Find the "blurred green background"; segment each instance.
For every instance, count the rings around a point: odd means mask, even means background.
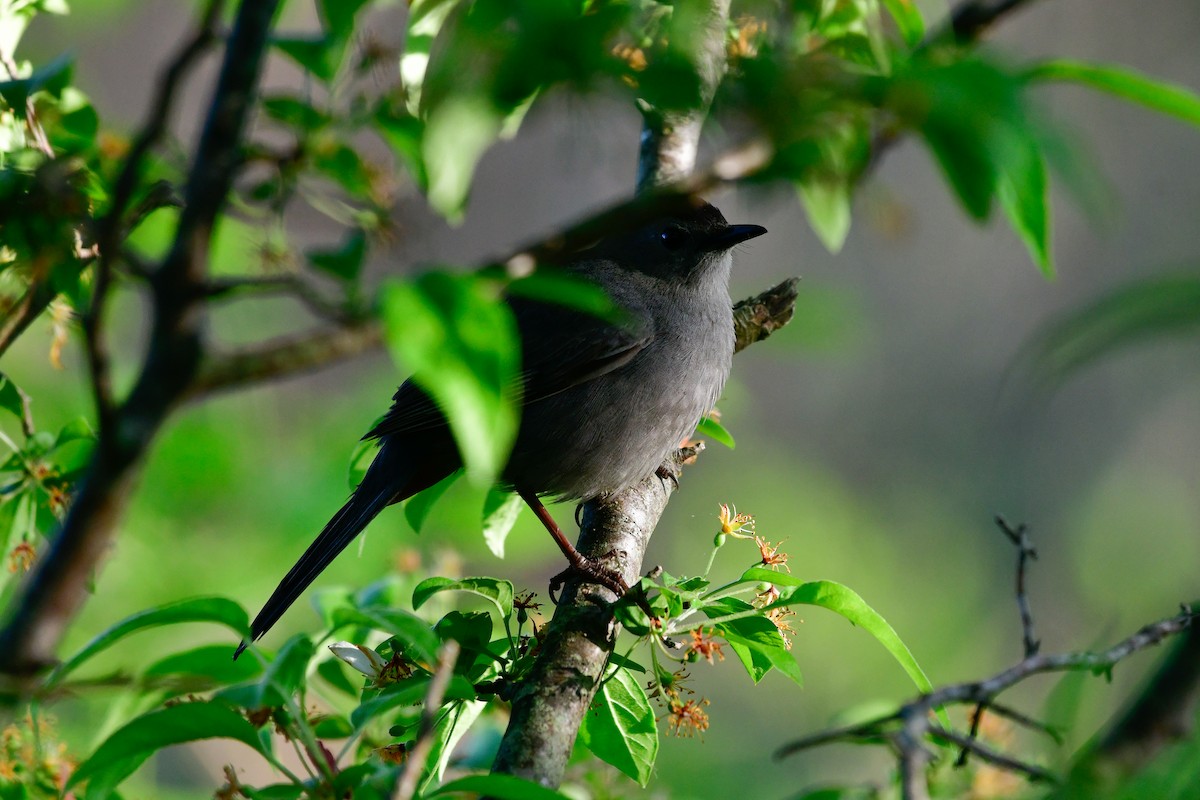
[[[894,625],[936,684],[988,675],[1021,656],[1020,628],[1012,595],[1014,552],[990,522],[994,512],[1031,524],[1040,553],[1028,587],[1045,650],[1079,649],[1114,640],[1200,594],[1200,341],[1184,338],[1128,349],[1051,391],[1036,391],[1012,366],[1022,344],[1048,323],[1128,280],[1200,266],[1200,136],[1180,123],[1078,89],[1043,90],[1047,114],[1077,134],[1077,146],[1105,179],[1096,220],[1056,197],[1054,237],[1060,277],[1047,283],[1004,223],[976,228],[962,213],[924,150],[910,142],[895,147],[857,198],[853,231],[842,254],[830,256],[808,228],[794,196],[784,189],[730,192],[712,198],[730,221],[763,223],[771,234],[739,248],[732,292],[736,300],[791,275],[803,275],[797,320],[777,336],[739,356],[721,409],[738,449],[711,448],[690,468],[656,535],[647,561],[677,574],[703,570],[721,501],[756,515],[762,535],[784,541],[794,575],[837,580],[855,589]],[[118,541],[68,642],[68,651],[114,620],[152,604],[200,593],[227,594],[254,611],[346,495],[349,454],[403,376],[379,353],[308,377],[213,400],[179,414],[155,448]],[[724,797],[754,784],[753,797],[782,797],[828,779],[865,783],[887,774],[885,754],[842,746],[777,763],[770,752],[789,739],[825,726],[849,709],[904,699],[912,686],[880,646],[839,619],[812,609],[801,615],[793,648],[807,679],[802,692],[775,674],[753,689],[735,663],[695,666],[695,688],[710,699],[711,729],[699,740],[665,739],[653,788],[676,797]],[[473,265],[631,193],[640,122],[634,110],[605,96],[558,95],[540,101],[519,136],[490,150],[481,165],[464,225],[450,229],[414,194],[400,199],[397,243],[371,265],[377,275],[412,274],[424,263]],[[1196,89],[1200,82],[1200,7],[1192,0],[1157,0],[1132,6],[1119,0],[1060,0],[1036,4],[999,27],[990,46],[1018,58],[1052,55],[1122,63]],[[39,18],[24,55],[41,59],[70,48],[77,57],[77,78],[109,124],[136,125],[158,70],[187,28],[191,6],[174,0],[76,1],[70,18]],[[505,562],[491,556],[478,534],[475,501],[451,495],[415,537],[397,509],[386,512],[316,585],[364,585],[388,571],[408,549],[447,569],[459,557],[463,574],[493,574],[541,592],[561,556],[527,514],[513,534]],[[5,357],[3,369],[35,397],[39,425],[50,430],[89,410],[74,345],[62,373],[48,364],[49,325],[42,321]],[[216,785],[221,763],[251,754],[203,750],[170,755],[152,767],[177,796],[203,797]],[[1121,665],[1112,684],[1091,681],[1067,750],[1095,732],[1152,663],[1153,653]],[[212,337],[227,345],[280,328],[297,310],[285,302],[246,302],[214,315]],[[157,658],[176,636],[213,637],[206,629],[136,638],[110,656],[112,666]],[[177,129],[186,141],[194,135],[212,61],[192,80]],[[269,645],[316,621],[302,601],[270,636]],[[76,745],[85,749],[102,702],[66,725]],[[1053,678],[1023,686],[1010,701],[1036,712]],[[252,244],[231,236],[219,258],[252,258]],[[121,311],[133,343],[142,308],[128,296]],[[295,71],[273,62],[267,83],[295,83]],[[314,220],[313,240],[337,235]],[[382,16],[378,35],[399,38]]]

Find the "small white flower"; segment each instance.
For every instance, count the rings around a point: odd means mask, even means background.
[[[329,650],[337,657],[365,676],[374,680],[378,678],[383,669],[389,662],[370,648],[345,641],[340,641],[328,645]]]

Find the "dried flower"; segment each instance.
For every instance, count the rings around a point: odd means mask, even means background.
[[[722,644],[714,638],[711,631],[707,635],[702,626],[691,631],[692,639],[690,650],[706,660],[711,664],[714,663],[714,658],[723,661],[724,657],[722,650]]]
[[[9,554],[9,573],[26,573],[31,569],[36,553],[35,549],[31,543],[23,541],[15,546]]]
[[[761,565],[768,567],[773,567],[782,566],[790,573],[790,567],[787,567],[788,555],[780,551],[783,542],[773,546],[763,537],[755,536],[755,542],[760,549],[761,559]]]
[[[778,630],[785,643],[785,647],[790,650],[792,647],[792,642],[789,636],[795,633],[787,618],[797,615],[794,610],[782,607],[769,609],[766,614],[767,619],[773,623]]]
[[[672,702],[666,715],[669,734],[687,738],[707,730],[709,726],[709,718],[703,707],[709,705],[709,701],[702,698],[698,700],[676,701]]]

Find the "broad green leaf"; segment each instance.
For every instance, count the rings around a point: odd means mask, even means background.
[[[311,638],[303,634],[296,634],[285,642],[283,646],[267,666],[263,677],[259,684],[259,690],[255,707],[274,706],[281,705],[304,686],[309,663],[315,654],[315,647]]]
[[[1045,161],[1037,147],[1030,143],[1022,157],[1015,157],[1003,167],[997,186],[997,190],[1001,205],[1015,230],[1025,244],[1033,261],[1047,278],[1054,278],[1055,272],[1050,243],[1051,228],[1050,223],[1049,186]]]
[[[1186,273],[1152,278],[1128,284],[1056,321],[1036,335],[1024,348],[1018,360],[1027,364],[1037,382],[1047,384],[1063,380],[1079,370],[1127,346],[1165,336],[1194,335],[1200,331],[1200,273]]]
[[[887,621],[872,608],[855,592],[842,584],[830,581],[803,581],[790,575],[779,573],[759,567],[748,569],[742,576],[742,580],[749,582],[769,582],[779,587],[789,587],[776,602],[766,606],[762,610],[799,604],[820,606],[839,614],[855,625],[862,628],[875,637],[894,657],[921,692],[932,692],[932,685],[910,651]]]
[[[414,0],[410,5],[407,21],[408,27],[403,55],[400,60],[400,72],[410,112],[415,115],[419,112],[424,79],[430,58],[430,51],[439,33],[456,7],[461,6],[461,0]]]
[[[621,321],[625,312],[616,305],[602,287],[593,282],[550,265],[540,265],[532,274],[508,283],[505,289],[507,296],[522,297],[568,307],[606,320]]]
[[[418,493],[406,501],[404,507],[405,518],[415,531],[419,534],[433,506],[445,493],[454,482],[463,476],[462,470],[457,470],[429,488]]]
[[[271,118],[305,132],[312,132],[326,125],[330,122],[328,115],[307,102],[296,97],[285,95],[266,97],[261,103],[264,112]]]
[[[65,787],[67,792],[81,783],[88,782],[87,798],[101,800],[110,796],[113,789],[138,768],[151,754],[171,745],[212,738],[226,738],[241,742],[266,755],[254,727],[240,714],[222,703],[194,702],[175,705],[137,718],[114,733],[86,760],[72,774]]]
[[[327,31],[332,37],[343,40],[349,40],[354,32],[354,22],[357,15],[369,0],[320,0],[319,6],[324,24]]]
[[[840,252],[849,233],[851,222],[851,205],[850,186],[843,180],[814,178],[797,182],[797,189],[811,227],[829,252],[835,254]]]
[[[412,649],[411,656],[414,660],[430,664],[435,662],[441,641],[427,622],[402,609],[394,608],[367,607],[358,609],[348,608],[339,609],[333,613],[333,631],[349,625],[361,625],[385,632],[398,638]]]
[[[512,615],[513,607],[513,586],[509,581],[483,577],[465,578],[457,581],[442,577],[434,577],[424,580],[414,589],[412,603],[414,610],[422,606],[435,594],[445,591],[462,591],[475,594],[488,600],[497,608],[504,619]]]
[[[505,540],[516,522],[524,504],[520,496],[515,493],[494,488],[488,491],[483,510],[483,536],[489,550],[499,558],[503,559]]]
[[[356,445],[351,454],[347,470],[347,480],[348,486],[352,491],[360,484],[367,470],[377,455],[379,442],[373,439],[362,439]]]
[[[78,652],[58,667],[47,680],[47,686],[53,686],[85,662],[130,634],[150,628],[189,622],[211,622],[224,625],[242,636],[249,636],[249,619],[245,610],[232,600],[220,597],[199,597],[162,605],[143,611],[126,618],[97,635]]]
[[[480,486],[490,486],[504,465],[516,435],[519,418],[519,372],[520,350],[516,326],[509,308],[499,298],[494,285],[470,276],[433,272],[406,283],[392,282],[382,290],[386,340],[393,357],[412,371],[414,381],[428,392],[446,415],[470,479]]]
[[[702,417],[696,429],[696,435],[709,438],[733,450],[736,445],[734,438],[724,426],[718,421],[713,416],[707,416]]]
[[[1033,81],[1066,81],[1079,83],[1158,112],[1177,117],[1192,125],[1200,127],[1200,96],[1190,89],[1148,77],[1126,67],[1064,60],[1053,60],[1033,66],[1024,75]]]
[[[883,0],[883,4],[894,20],[906,44],[911,48],[920,44],[925,34],[925,25],[921,13],[914,0]]]
[[[310,263],[316,268],[344,281],[353,282],[359,277],[365,260],[367,245],[366,233],[359,229],[350,232],[337,248],[309,250],[306,255]]]
[[[743,664],[754,683],[758,683],[772,667],[777,668],[787,677],[802,687],[803,681],[799,667],[775,624],[762,616],[755,615],[714,623],[717,634],[725,639]],[[711,619],[739,612],[754,611],[755,607],[736,598],[729,597],[705,606],[702,611]]]
[[[424,192],[428,187],[428,179],[422,155],[422,141],[424,130],[424,123],[417,117],[406,111],[397,111],[383,104],[377,111],[373,121],[376,132],[390,148],[393,153],[407,169],[419,188]]]
[[[466,776],[442,785],[423,796],[426,800],[434,798],[465,794],[471,797],[488,797],[500,800],[572,800],[568,796],[533,782],[512,775],[494,774]]]
[[[658,752],[659,740],[654,711],[638,678],[626,669],[618,669],[611,678],[603,682],[582,722],[579,732],[579,739],[596,757],[613,766],[644,787],[649,781]]]
[[[453,225],[462,221],[475,168],[483,153],[500,137],[504,117],[484,98],[468,95],[459,95],[440,103],[428,116],[422,141],[422,158],[428,181],[427,197],[430,205]]]

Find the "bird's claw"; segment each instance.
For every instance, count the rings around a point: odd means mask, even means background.
[[[561,572],[552,577],[548,589],[549,597],[556,606],[559,602],[558,594],[568,580],[573,577],[580,577],[586,582],[598,584],[610,590],[619,598],[629,591],[629,586],[620,573],[603,565],[596,560],[588,559],[583,559],[580,563],[571,565]]]

